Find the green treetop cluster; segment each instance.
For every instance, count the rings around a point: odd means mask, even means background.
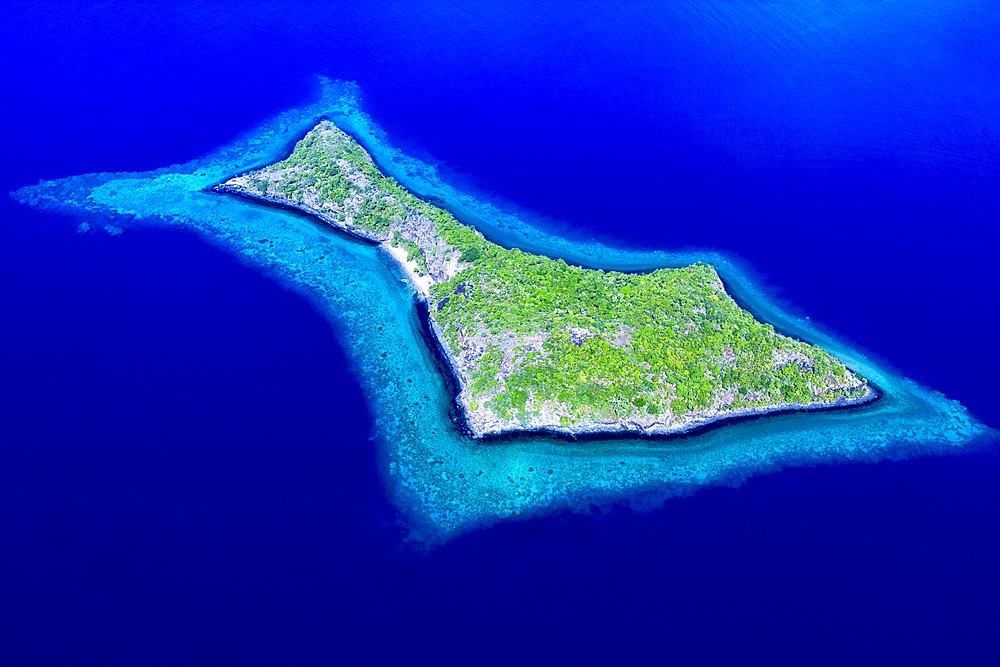
[[[432,279],[429,309],[464,384],[461,397],[476,432],[507,430],[518,427],[580,427],[598,424],[618,424],[665,430],[732,411],[821,404],[859,399],[869,394],[866,382],[821,348],[785,337],[738,306],[726,292],[716,271],[707,264],[635,274],[588,269],[494,244],[444,210],[424,202],[381,173],[364,148],[331,123],[323,122],[298,143],[289,159],[227,182],[226,187],[291,203],[406,252]]]

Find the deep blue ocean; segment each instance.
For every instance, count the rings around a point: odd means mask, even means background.
[[[4,196],[0,206],[0,665],[442,664],[577,663],[999,664],[1000,660],[1000,454],[991,446],[958,456],[792,469],[671,501],[655,512],[620,509],[515,522],[472,533],[427,553],[407,545],[379,478],[365,399],[328,322],[304,299],[192,236],[161,231],[76,234],[74,220],[18,205]],[[45,179],[99,171],[147,170],[193,159],[314,94],[316,74],[359,82],[368,112],[406,152],[444,165],[451,181],[535,211],[560,233],[632,248],[714,248],[743,259],[794,309],[964,405],[989,426],[1000,427],[1000,49],[1000,0],[668,0],[660,2],[113,2],[55,3],[8,0],[0,16],[0,193]]]

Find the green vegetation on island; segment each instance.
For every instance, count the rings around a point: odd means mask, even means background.
[[[555,429],[577,433],[619,431],[670,433],[720,418],[792,407],[804,408],[864,401],[872,394],[866,382],[823,349],[780,334],[739,307],[727,293],[716,271],[707,264],[635,274],[588,269],[492,243],[444,210],[420,199],[381,172],[361,145],[326,120],[301,139],[288,159],[229,180],[219,188],[290,205],[317,215],[329,223],[383,244],[404,264],[429,308],[430,320],[462,387],[459,397],[474,435],[529,429]]]

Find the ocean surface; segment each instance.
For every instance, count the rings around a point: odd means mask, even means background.
[[[1000,613],[1000,454],[988,444],[959,455],[784,470],[638,512],[621,506],[508,523],[466,535],[427,552],[401,541],[405,530],[381,483],[366,397],[328,322],[306,299],[190,235],[148,229],[76,234],[78,221],[2,199],[0,212],[0,661],[4,664],[304,664],[409,662],[749,662],[760,656],[800,663],[990,663],[1000,658],[995,629]],[[359,82],[366,110],[404,151],[441,166],[449,182],[487,195],[561,236],[634,249],[710,248],[741,259],[785,305],[918,381],[959,401],[987,426],[1000,427],[996,253],[1000,245],[1000,5],[996,2],[771,2],[682,0],[668,3],[261,3],[12,3],[1,18],[0,191],[79,173],[155,169],[201,156],[278,112],[311,100],[317,74]]]

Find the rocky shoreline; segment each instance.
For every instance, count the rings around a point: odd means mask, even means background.
[[[375,245],[382,245],[384,241],[360,228],[344,225],[339,221],[311,207],[290,202],[286,199],[254,192],[242,187],[231,186],[221,183],[212,186],[209,191],[225,194],[229,194],[244,198],[260,203],[262,202],[280,209],[306,214],[319,220],[325,224],[347,233],[359,239]]]
[[[731,422],[765,416],[856,407],[877,401],[881,395],[869,382],[862,397],[842,398],[826,403],[798,403],[780,404],[758,408],[750,408],[721,412],[711,416],[689,419],[677,424],[647,427],[632,423],[611,422],[597,423],[581,427],[563,427],[559,426],[527,427],[523,426],[477,431],[467,422],[466,431],[473,438],[490,440],[519,435],[547,435],[574,440],[595,437],[619,436],[624,437],[668,437],[689,435],[694,432]],[[455,401],[464,406],[459,398]]]

